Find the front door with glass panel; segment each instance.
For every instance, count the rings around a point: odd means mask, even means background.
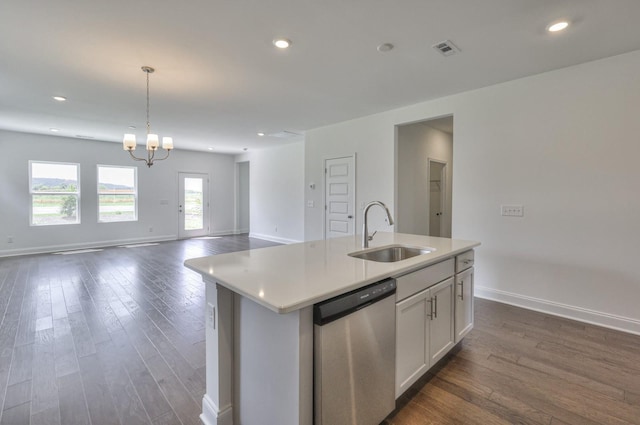
[[[209,231],[209,210],[208,187],[208,174],[184,173],[179,173],[179,193],[178,204],[179,226],[178,238],[185,238],[208,235]]]

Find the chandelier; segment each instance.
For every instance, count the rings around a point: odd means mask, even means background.
[[[150,167],[154,164],[154,161],[160,161],[168,158],[171,150],[173,149],[173,141],[171,137],[162,137],[162,148],[167,151],[166,155],[161,158],[155,158],[155,154],[159,147],[159,138],[157,134],[150,133],[149,107],[150,103],[149,98],[149,74],[153,73],[155,69],[148,66],[142,66],[142,71],[146,73],[146,102],[146,113],[147,120],[146,124],[147,134],[146,148],[147,152],[147,158],[140,158],[135,156],[133,152],[136,147],[136,138],[134,134],[124,134],[123,145],[124,150],[128,151],[131,157],[137,161],[144,161],[147,166]]]

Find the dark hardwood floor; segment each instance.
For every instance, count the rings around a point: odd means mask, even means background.
[[[462,342],[425,377],[398,400],[398,409],[385,422],[390,425],[444,424],[541,424],[550,425],[640,424],[640,337],[570,320],[476,298],[475,328]]]
[[[122,425],[137,424],[198,424],[204,387],[204,286],[199,275],[183,267],[184,259],[275,244],[240,235],[207,240],[194,239],[136,248],[109,248],[102,251],[72,255],[41,255],[0,258],[0,424]],[[390,425],[448,424],[640,424],[640,337],[483,300],[476,298],[476,327],[460,345],[399,400],[397,410],[385,422]]]
[[[240,235],[213,239],[194,239],[128,249],[115,247],[96,252],[68,255],[40,255],[0,258],[0,405],[2,409],[0,424],[123,425],[146,424],[162,425],[179,424],[198,424],[205,387],[204,308],[204,285],[199,275],[185,268],[182,263],[188,258],[276,245]]]

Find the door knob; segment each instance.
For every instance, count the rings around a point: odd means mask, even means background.
[[[348,218],[351,219],[354,217],[352,215],[348,215],[347,219]]]

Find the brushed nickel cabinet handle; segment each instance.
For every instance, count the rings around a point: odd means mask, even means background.
[[[460,294],[459,296],[461,300],[464,300],[464,280],[461,280],[457,283],[460,287]]]
[[[434,299],[435,299],[435,300],[434,316],[437,320],[437,309],[438,303],[437,294]]]
[[[430,320],[433,320],[434,318],[434,303],[433,298],[430,298],[428,301],[430,305],[430,312],[428,315]]]

